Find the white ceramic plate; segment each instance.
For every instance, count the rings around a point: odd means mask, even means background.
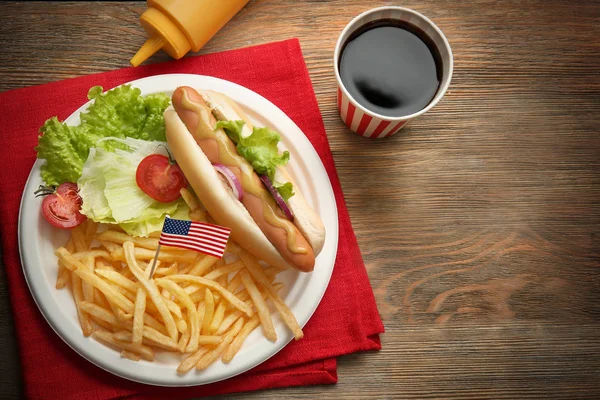
[[[50,226],[43,218],[40,211],[41,198],[35,198],[33,192],[41,184],[40,169],[41,163],[38,159],[33,167],[22,197],[19,220],[19,247],[24,273],[31,292],[44,317],[59,336],[80,355],[101,368],[129,380],[160,386],[188,386],[206,384],[230,378],[260,364],[281,350],[293,337],[278,316],[274,317],[278,339],[275,343],[265,340],[258,328],[250,335],[233,361],[226,365],[218,361],[203,371],[192,371],[185,375],[177,374],[176,369],[183,356],[158,352],[154,362],[141,361],[135,362],[121,358],[119,353],[92,339],[84,337],[79,325],[73,300],[69,289],[56,290],[57,261],[53,251],[67,241],[68,233]],[[306,274],[286,270],[279,280],[286,284],[282,296],[297,318],[301,326],[305,325],[319,304],[331,277],[338,245],[338,222],[336,205],[332,187],[321,161],[311,144],[294,122],[272,103],[251,90],[227,81],[207,76],[183,74],[154,76],[130,82],[134,86],[139,88],[144,95],[162,92],[170,95],[176,87],[184,85],[223,92],[238,102],[255,125],[269,127],[281,133],[282,138],[281,147],[290,151],[291,159],[288,167],[290,172],[308,201],[319,213],[326,227],[326,239],[324,247],[317,260],[314,272]],[[66,120],[68,125],[80,124],[80,114],[90,103],[86,103]]]

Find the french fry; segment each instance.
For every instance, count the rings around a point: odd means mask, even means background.
[[[120,314],[120,311],[122,314],[122,310],[120,310],[117,306],[117,305],[112,302],[107,300],[108,305],[110,309],[115,317],[116,318],[118,318]]]
[[[248,301],[250,298],[250,296],[248,292],[244,286],[244,289],[237,293],[236,294],[239,300],[251,305],[254,304],[250,301],[249,303]]]
[[[192,294],[188,294],[194,303],[202,302],[204,300],[205,292],[205,291],[199,289],[202,287],[195,285],[195,288],[199,288],[196,290],[194,289],[189,292],[188,292],[189,286],[184,289],[186,289],[186,293],[191,293]]]
[[[216,332],[224,318],[225,311],[227,308],[227,304],[226,300],[222,299],[219,303],[215,311],[211,322],[209,327],[208,332],[211,332],[213,334]]]
[[[95,239],[102,243],[112,243],[116,245],[121,245],[128,241],[132,241],[137,248],[142,248],[154,251],[158,248],[159,241],[158,237],[150,237],[146,238],[142,237],[133,237],[125,233],[109,230],[96,234]],[[174,251],[184,251],[186,250],[171,246],[163,246],[163,250]],[[109,245],[113,250],[110,252],[116,251],[120,246]]]
[[[85,224],[81,224],[71,229],[71,238],[75,247],[75,251],[78,252],[84,251],[89,248],[86,242],[85,233]]]
[[[94,287],[86,282],[82,282],[82,287],[83,297],[85,301],[93,301],[94,297]],[[84,258],[82,263],[88,272],[93,272],[95,264],[94,258],[90,257]]]
[[[235,311],[226,316],[221,323],[215,334],[218,335],[223,335],[239,318],[243,317],[244,314],[240,311],[239,310],[235,310]]]
[[[110,332],[114,332],[115,328],[115,326],[111,325],[108,323],[100,319],[93,317],[95,316],[90,316],[91,321],[96,325]]]
[[[113,333],[112,337],[116,340],[127,342],[132,342],[133,339],[132,332],[122,329],[124,330],[120,330]]]
[[[252,279],[245,269],[240,272],[242,281],[252,300],[257,310],[261,323],[265,337],[272,342],[276,341],[277,337],[269,310],[260,292]]]
[[[209,269],[219,261],[219,259],[215,257],[205,255],[197,261],[192,268],[187,274],[192,275],[201,276]]]
[[[134,276],[128,268],[123,269],[122,267],[119,272],[126,278],[130,280],[134,280],[135,278]]]
[[[143,287],[139,287],[137,291],[134,313],[133,318],[133,331],[132,344],[137,345],[141,345],[142,341],[144,321],[143,316],[145,312],[146,304],[146,292]]]
[[[196,370],[202,370],[206,368],[216,360],[233,340],[235,337],[241,330],[243,326],[243,320],[239,319],[235,324],[223,337],[221,341],[217,347],[211,350],[199,359],[196,365]]]
[[[222,276],[227,276],[229,273],[237,271],[244,267],[243,261],[238,260],[230,264],[226,264],[206,274],[203,278],[214,280]]]
[[[121,309],[117,309],[117,319],[121,321],[126,322],[130,321],[133,319],[133,315],[132,314],[126,313],[122,310]]]
[[[251,317],[253,313],[252,309],[238,299],[235,295],[228,291],[220,285],[213,281],[208,280],[202,277],[187,275],[173,275],[163,278],[171,280],[178,282],[188,282],[194,284],[198,284],[214,290],[219,292],[226,300],[236,308],[244,312],[247,316]]]
[[[283,282],[277,282],[272,285],[272,286],[274,290],[278,293],[284,286]]]
[[[191,269],[192,269],[193,265],[191,264],[188,265],[183,267],[179,269],[178,273],[181,274],[188,274]]]
[[[97,288],[105,295],[108,300],[112,302],[125,311],[131,313],[133,312],[133,303],[109,284],[91,272],[87,271],[84,265],[70,254],[63,247],[56,249],[55,253],[65,266],[74,272],[74,275],[78,276],[82,280]]]
[[[182,317],[182,312],[180,306],[170,299],[163,298],[164,303],[166,304],[167,308],[176,318],[181,319]],[[151,302],[149,304],[147,301],[147,309],[152,312],[158,313],[158,309],[155,304]]]
[[[93,289],[94,295],[94,302],[102,307],[107,309],[110,308],[109,304],[104,295],[96,288]]]
[[[148,313],[144,313],[144,322],[145,326],[153,329],[162,334],[166,337],[168,334],[168,332],[164,324],[161,323]],[[148,302],[147,305],[148,307]]]
[[[67,243],[65,247],[68,252],[71,253],[75,252],[76,251],[74,242],[73,241],[72,236]]]
[[[118,325],[119,321],[117,320],[116,316],[106,309],[94,303],[90,302],[82,301],[80,305],[81,309],[85,312],[112,325]]]
[[[260,319],[256,316],[254,316],[245,324],[237,336],[233,340],[227,348],[224,353],[221,360],[225,363],[229,363],[235,356],[241,347],[243,343],[249,334],[260,324]]]
[[[109,270],[101,269],[97,269],[96,274],[108,280],[109,281],[114,283],[133,293],[137,293],[139,287],[137,283],[123,276],[120,272]]]
[[[222,338],[221,336],[211,335],[200,335],[198,338],[198,343],[202,345],[214,345],[219,344]]]
[[[298,323],[295,317],[289,308],[273,287],[263,271],[262,267],[255,258],[246,251],[242,251],[239,255],[246,266],[246,268],[257,282],[266,290],[273,302],[276,308],[281,315],[285,323],[293,333],[297,341],[303,337],[303,332]]]
[[[152,238],[132,237],[128,234],[114,231],[105,231],[96,235],[96,239],[100,241],[109,242],[121,245],[128,241],[132,241],[136,247],[144,248],[155,251],[158,246],[158,238]]]
[[[195,367],[198,362],[204,355],[208,353],[209,348],[205,347],[200,347],[199,350],[191,354],[182,361],[178,367],[177,372],[181,374],[185,374]]]
[[[140,268],[136,260],[134,246],[132,242],[124,242],[123,249],[127,264],[132,273],[144,287],[156,306],[164,322],[170,338],[176,342],[178,338],[178,334],[174,319],[158,291],[158,290],[154,282],[147,279],[145,273]]]
[[[236,293],[237,290],[242,284],[241,278],[238,272],[235,275],[230,281],[227,286],[227,290],[232,293]]]
[[[70,274],[69,276],[68,270],[63,264],[59,262],[58,265],[58,270],[56,284],[55,283],[55,288],[60,290],[66,286],[67,286],[69,279]]]
[[[137,293],[138,286],[137,283],[125,277],[120,273],[116,271],[106,270],[96,270],[97,274],[118,285],[126,290],[131,293]],[[179,318],[181,318],[181,309],[176,303],[169,299],[164,299],[168,309]],[[148,304],[149,309],[159,311],[154,304]]]
[[[187,331],[188,329],[188,325],[185,319],[182,318],[177,320],[176,321],[177,330],[181,333],[183,333]]]
[[[147,273],[148,276],[151,269],[151,263],[146,261],[138,260],[138,264],[143,271]],[[162,261],[158,260],[156,262],[156,268],[159,268],[161,264],[161,262]]]
[[[235,242],[231,240],[229,240],[226,246],[226,252],[232,253],[237,255],[238,253],[241,249],[239,245]]]
[[[70,272],[59,260],[58,264],[59,268],[58,270],[57,279],[55,287],[57,289],[61,289],[65,287],[68,283],[70,279]],[[73,253],[75,251],[75,247],[72,238],[70,238],[65,247],[69,253]]]
[[[194,262],[197,258],[196,252],[174,252],[165,250],[161,250],[158,255],[158,260],[165,262],[186,262],[184,263]],[[135,253],[132,255],[133,259],[146,260],[146,261],[153,260],[155,255],[155,251],[142,248],[134,248]],[[113,259],[120,261],[125,261],[125,256],[123,248],[120,247],[111,253]]]
[[[115,267],[111,264],[108,263],[101,259],[96,259],[96,262],[95,271],[100,270],[107,270],[116,271]]]
[[[190,211],[194,211],[200,208],[200,203],[197,199],[195,195],[186,188],[181,188],[180,193],[183,199],[188,206],[190,210]]]
[[[91,250],[87,250],[79,252],[73,253],[73,256],[77,259],[81,261],[91,257],[92,259],[101,257],[106,259],[108,260],[112,259],[109,252],[105,250],[95,249],[89,249]]]
[[[131,352],[127,350],[122,350],[121,353],[121,357],[129,359],[133,361],[138,361],[141,359],[141,355],[136,353]]]
[[[205,314],[205,310],[206,304],[203,302],[199,302],[197,308],[197,312],[198,324],[201,330],[204,323]]]
[[[104,342],[117,348],[120,350],[125,350],[133,352],[141,355],[145,360],[152,361],[154,360],[154,353],[150,347],[143,345],[138,346],[128,342],[120,341],[114,338],[112,333],[102,330],[97,330],[92,333],[92,337],[100,341]]]
[[[274,292],[269,291],[268,294],[272,301],[285,323],[294,334],[295,340],[299,340],[303,338],[304,334],[295,317],[287,305],[283,301],[276,291]]]
[[[222,324],[224,316],[226,311],[233,307],[223,299],[220,301],[211,324],[211,331],[214,333],[219,329]],[[232,280],[228,283],[227,290],[230,292],[234,293],[238,286],[242,285],[241,277],[237,272]],[[238,298],[242,301],[247,300],[239,297]],[[247,292],[243,293],[247,296]],[[229,328],[230,324],[226,327]],[[235,322],[235,319],[231,323]]]
[[[228,284],[228,279],[227,275],[222,275],[216,279],[216,282],[223,287],[226,288]],[[221,301],[221,296],[218,292],[214,294],[215,300],[215,304]]]
[[[188,328],[181,336],[177,346],[179,351],[179,352],[184,353],[186,352],[186,348],[189,342],[191,334],[191,332]],[[196,344],[196,351],[198,347]]]
[[[185,291],[173,281],[164,278],[156,280],[157,285],[167,290],[178,299],[181,304],[187,309],[187,315],[190,321],[190,335],[191,335],[189,343],[186,348],[186,352],[193,352],[197,350],[198,344],[198,337],[200,333],[200,328],[198,324],[198,320],[197,309]]]
[[[221,335],[230,328],[230,326],[234,324],[239,318],[243,316],[242,312],[236,309],[236,310],[227,315],[220,324],[215,334]],[[243,301],[247,304],[251,305],[252,301],[247,291],[244,288],[244,291],[238,294],[238,298]],[[264,293],[262,293],[263,298],[266,298],[267,295]],[[227,307],[231,309],[231,306]]]
[[[207,215],[205,211],[201,209],[197,209],[189,213],[189,215],[191,220],[198,221],[207,222]]]
[[[81,309],[81,303],[83,302],[82,285],[81,279],[74,273],[72,273],[71,278],[73,294],[74,299],[81,328],[84,336],[90,336],[94,329],[88,316],[86,312]]]
[[[173,263],[168,267],[156,268],[154,275],[154,277],[158,277],[170,275],[174,274],[178,272],[178,265],[177,263]]]
[[[166,340],[160,341],[149,339],[146,335],[146,328],[145,326],[143,344],[148,346],[157,347],[167,351],[178,352],[179,350],[177,343],[174,343],[169,337],[165,336]]]
[[[108,282],[112,287],[129,300],[133,303],[135,302],[136,292],[132,292],[125,289],[115,284]],[[151,303],[147,303],[147,307],[150,307],[150,304],[154,305]]]
[[[147,344],[160,347],[166,350],[173,351],[178,351],[177,343],[173,341],[167,336],[147,326],[144,326],[143,335],[143,340],[142,344]],[[129,331],[120,331],[115,334],[115,338],[119,340],[131,343],[133,338],[132,329],[132,323],[122,323],[116,326],[124,328]]]
[[[283,271],[285,271],[276,267],[270,266],[266,268],[264,268],[264,274],[268,277],[272,279],[275,279],[277,275]]]
[[[212,333],[210,330],[210,325],[212,321],[214,313],[214,298],[211,291],[207,287],[205,290],[205,297],[204,302],[205,306],[205,310],[202,328],[201,333],[207,335]]]
[[[158,245],[159,231],[147,238],[132,237],[117,226],[107,226],[108,230],[98,233],[98,224],[89,219],[71,232],[71,237],[65,246],[54,251],[58,259],[57,289],[70,283],[82,331],[120,352],[121,357],[137,361],[155,359],[153,348],[186,354],[177,369],[180,374],[195,368],[201,371],[219,359],[228,364],[238,353],[252,331],[261,325],[261,331],[268,340],[277,340],[267,300],[272,299],[275,308],[297,339],[303,336],[294,316],[277,292],[284,286],[281,282],[273,283],[282,269],[262,265],[233,241],[229,241],[226,251],[240,257],[226,265],[224,260],[178,248],[162,246],[153,280],[148,278],[151,263]],[[196,211],[196,218],[212,221],[192,193],[184,189],[192,213]]]
[[[87,219],[85,222],[84,236],[85,240],[86,246],[89,249],[93,240],[95,234],[97,230],[99,224],[98,223],[91,220],[92,219]]]
[[[108,252],[112,254],[112,253],[121,249],[121,245],[120,247],[119,245],[109,241],[99,240],[98,241]]]

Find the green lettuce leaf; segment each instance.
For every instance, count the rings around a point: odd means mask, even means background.
[[[58,185],[64,182],[75,182],[81,174],[82,167],[88,155],[89,149],[86,151],[85,146],[91,142],[95,142],[98,137],[93,137],[84,126],[73,127],[60,123],[55,116],[45,122],[39,131],[43,134],[39,138],[38,146],[36,148],[38,154],[38,158],[47,160],[41,168],[41,174],[42,178],[47,185]]]
[[[287,182],[283,184],[273,183],[275,184],[273,184],[275,188],[279,193],[285,202],[286,201],[287,201],[294,195],[293,186],[291,182]]]
[[[294,194],[292,184],[289,182],[279,185],[274,179],[277,166],[284,166],[289,160],[289,151],[284,151],[281,155],[277,146],[280,140],[280,135],[276,132],[266,127],[259,128],[254,126],[252,134],[246,137],[242,137],[242,128],[244,125],[244,121],[218,121],[215,128],[216,129],[222,128],[235,144],[238,153],[248,161],[259,175],[267,175],[280,194],[286,201]]]
[[[96,147],[99,140],[106,137],[124,138],[128,137],[152,141],[165,141],[165,130],[163,114],[171,99],[165,94],[155,94],[141,97],[141,91],[128,85],[122,85],[103,94],[100,86],[92,87],[88,93],[88,98],[95,101],[80,116],[81,121],[80,125],[73,127],[60,122],[56,117],[48,119],[40,129],[41,135],[38,140],[37,157],[46,161],[41,170],[42,178],[47,185],[58,185],[64,182],[76,182],[81,175],[83,166],[88,157],[91,148]],[[103,147],[114,148],[120,145],[106,144]]]
[[[148,213],[144,213],[139,219],[121,223],[119,224],[128,234],[135,236],[148,237],[151,233],[161,231],[163,227],[165,216],[168,214],[171,218],[187,220],[189,219],[189,209],[181,197],[180,199],[172,203],[166,203],[170,207],[165,207],[161,210],[159,206],[152,211],[160,211],[160,215],[155,216],[149,215],[150,209]]]
[[[147,236],[153,232],[161,230],[165,215],[178,216],[182,219],[188,219],[189,210],[182,198],[170,203],[159,203],[144,193],[138,186],[136,180],[136,173],[138,165],[146,156],[157,153],[167,155],[166,142],[148,141],[130,138],[123,139],[113,138],[103,139],[102,144],[109,142],[115,142],[121,144],[123,148],[108,149],[104,147],[97,147],[90,150],[89,156],[83,168],[82,174],[77,182],[83,202],[81,212],[89,218],[99,223],[118,224],[128,233],[135,236]]]

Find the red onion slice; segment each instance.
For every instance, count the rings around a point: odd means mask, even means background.
[[[260,175],[260,178],[274,198],[277,203],[280,207],[286,216],[290,221],[294,221],[294,216],[291,210],[286,203],[272,183],[268,176],[264,175]]]
[[[213,166],[217,172],[223,176],[231,188],[233,192],[237,199],[241,201],[243,197],[243,190],[242,186],[240,182],[236,176],[229,168],[224,165],[220,164],[213,164]]]

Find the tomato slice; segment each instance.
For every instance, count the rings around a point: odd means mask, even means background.
[[[47,195],[43,199],[41,208],[44,218],[52,225],[59,228],[66,229],[74,228],[86,220],[86,216],[80,213],[83,200],[78,193],[78,188],[76,184],[71,182],[67,182],[60,185],[55,192]]]
[[[144,158],[138,166],[136,173],[136,181],[138,186],[142,191],[155,200],[166,203],[174,201],[179,198],[181,189],[187,187],[187,181],[181,169],[178,165],[171,163],[168,157],[160,154],[153,154]]]

